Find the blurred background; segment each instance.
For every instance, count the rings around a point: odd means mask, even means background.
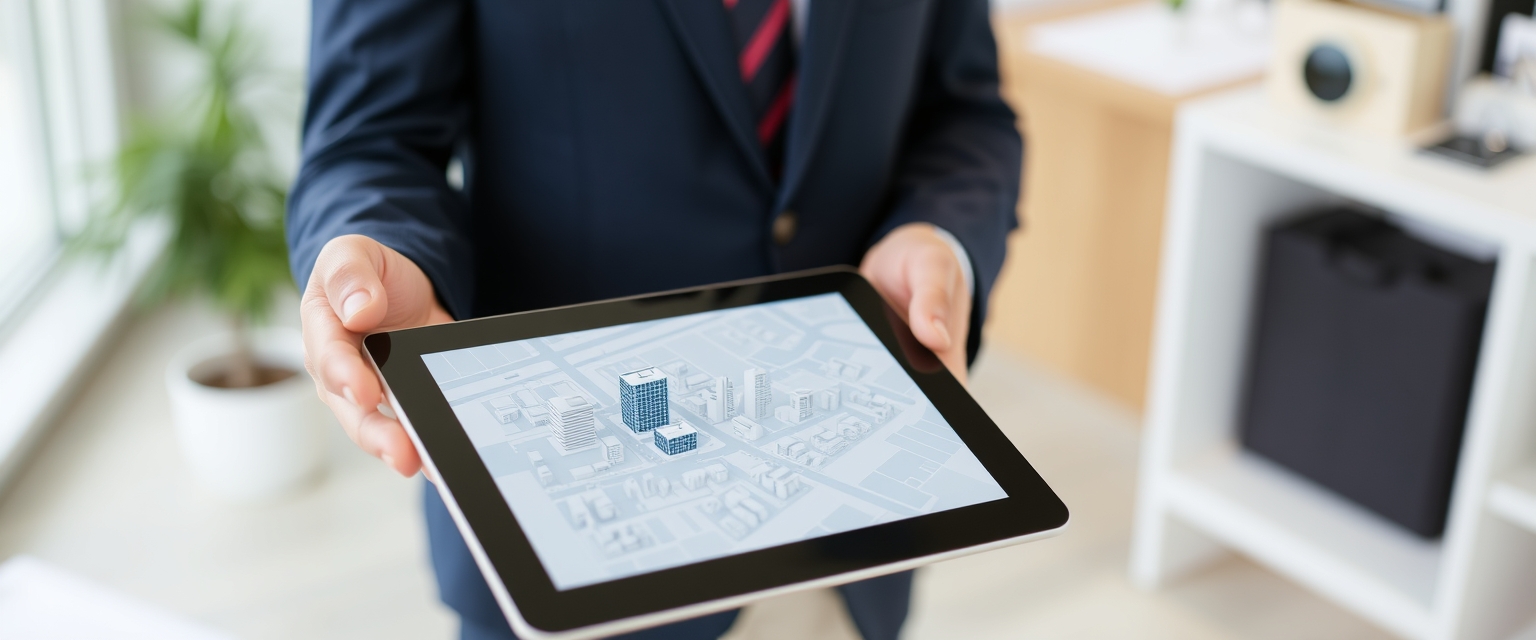
[[[1020,231],[1013,236],[971,387],[978,400],[1074,511],[1070,530],[1060,537],[922,569],[905,638],[1536,638],[1536,159],[1536,32],[1531,0],[995,0],[992,11],[1004,86],[1027,142]],[[419,509],[423,481],[402,479],[353,447],[315,399],[298,350],[296,298],[282,245],[281,204],[296,163],[310,7],[300,0],[0,0],[0,637],[229,638],[453,637],[457,621],[435,598]],[[730,638],[857,637],[833,595],[815,591],[753,605]]]

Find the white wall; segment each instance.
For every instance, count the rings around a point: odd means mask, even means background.
[[[298,128],[302,103],[304,70],[307,60],[310,13],[308,0],[208,0],[209,7],[220,12],[237,11],[261,38],[265,60],[283,86],[281,95],[262,97],[263,103],[273,105],[262,112],[269,114],[270,143],[279,166],[290,176],[297,162]],[[145,12],[151,9],[169,10],[181,6],[181,0],[118,0],[119,49],[122,53],[125,105],[132,112],[144,114],[163,112],[182,94],[195,76],[186,55],[144,26]]]

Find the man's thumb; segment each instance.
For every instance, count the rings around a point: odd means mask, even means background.
[[[944,290],[930,283],[920,283],[915,287],[908,315],[908,322],[917,338],[925,345],[936,352],[940,352],[950,349],[952,340],[947,324],[949,315],[947,307],[949,302]]]
[[[380,274],[383,257],[372,240],[358,236],[343,236],[328,243],[317,260],[316,270],[331,307],[348,331],[359,333],[376,328],[384,318],[387,310],[387,302]]]

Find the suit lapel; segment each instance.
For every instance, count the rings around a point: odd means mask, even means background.
[[[678,34],[683,46],[730,130],[732,136],[742,148],[758,178],[767,185],[772,183],[763,149],[757,139],[746,88],[740,76],[737,47],[731,25],[720,0],[658,0]]]
[[[785,205],[798,189],[819,139],[828,112],[841,62],[847,28],[852,21],[856,0],[810,0],[805,37],[799,57],[799,84],[789,125],[787,153],[783,185],[779,193],[780,205]]]

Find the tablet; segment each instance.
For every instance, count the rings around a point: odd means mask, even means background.
[[[512,627],[523,638],[592,637],[623,632],[731,608],[788,591],[841,584],[1054,534],[1069,520],[1066,507],[984,412],[856,271],[837,268],[370,335],[364,343],[386,386],[387,395]]]

